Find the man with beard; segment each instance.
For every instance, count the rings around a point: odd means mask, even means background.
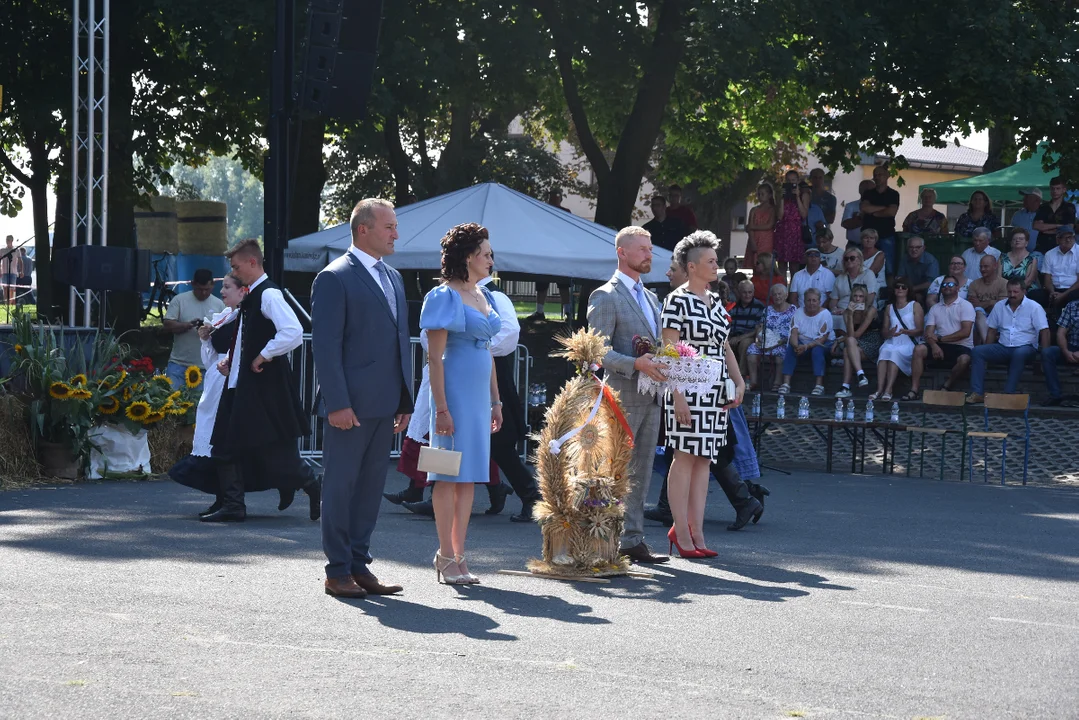
[[[602,361],[607,385],[619,393],[634,442],[629,493],[625,499],[625,513],[623,533],[620,542],[620,553],[638,563],[665,563],[669,557],[652,553],[645,542],[643,522],[644,505],[651,479],[654,453],[660,427],[661,409],[658,398],[637,391],[639,372],[659,381],[665,380],[665,365],[655,362],[652,353],[635,356],[634,337],[646,338],[655,346],[660,345],[660,307],[656,295],[643,287],[641,276],[650,272],[652,265],[652,241],[650,232],[638,226],[628,226],[619,231],[616,237],[617,269],[611,279],[589,296],[587,320],[591,328],[607,338],[609,348]]]

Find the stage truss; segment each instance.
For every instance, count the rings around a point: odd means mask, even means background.
[[[72,159],[71,232],[70,245],[87,244],[107,245],[109,116],[109,22],[110,0],[73,0],[72,67]],[[89,290],[80,291],[73,287],[69,291],[67,321],[71,327],[91,327],[104,297]]]

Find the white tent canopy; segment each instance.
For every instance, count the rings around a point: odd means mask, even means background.
[[[534,199],[497,183],[485,183],[396,209],[399,236],[394,254],[385,258],[386,262],[399,270],[439,270],[441,256],[440,241],[448,229],[460,223],[477,222],[489,230],[497,270],[501,273],[524,273],[603,281],[610,278],[616,266],[615,231]],[[345,223],[319,232],[291,240],[285,252],[285,271],[316,272],[348,250],[351,240],[349,225]],[[644,277],[645,282],[663,282],[671,257],[670,251],[655,246],[652,272]]]

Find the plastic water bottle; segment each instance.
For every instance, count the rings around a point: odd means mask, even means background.
[[[894,424],[898,424],[899,422],[900,407],[898,402],[893,402],[891,406],[890,422]]]
[[[785,417],[785,395],[779,395],[776,413],[776,417],[781,419]]]
[[[872,400],[868,400],[866,405],[865,412],[865,420],[868,424],[874,421],[874,406]]]
[[[798,413],[798,419],[808,419],[810,414],[810,408],[808,398],[804,396],[799,400]]]
[[[842,399],[837,399],[835,406],[835,422],[842,422],[844,418],[844,405]]]
[[[761,412],[761,402],[762,400],[760,392],[754,396],[751,407],[751,417],[759,417]]]
[[[845,421],[855,421],[855,407],[853,399],[848,399],[846,407]]]

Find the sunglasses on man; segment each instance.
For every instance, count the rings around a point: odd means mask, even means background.
[[[957,283],[956,282],[948,281],[950,282],[946,282],[941,285],[942,288],[957,287]]]

